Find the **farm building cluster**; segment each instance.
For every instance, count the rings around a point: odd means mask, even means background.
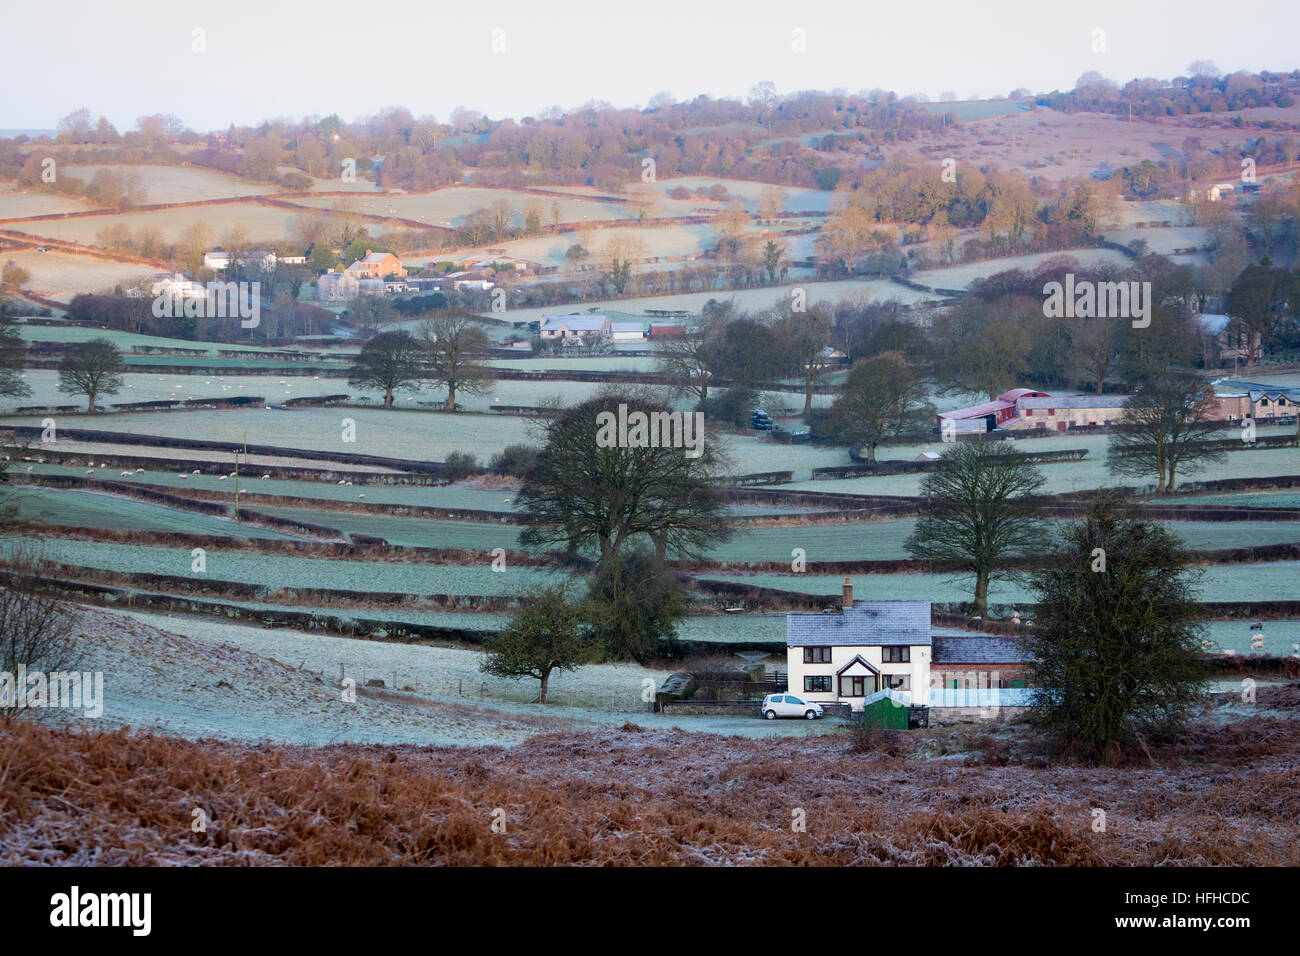
[[[1053,395],[1027,388],[1014,388],[994,400],[968,407],[938,413],[935,418],[941,430],[948,433],[984,433],[996,430],[1045,430],[1066,431],[1079,428],[1111,426],[1122,422],[1130,395]],[[1220,421],[1235,422],[1245,419],[1270,422],[1291,419],[1300,403],[1300,389],[1220,378],[1211,382],[1216,406],[1212,417]]]

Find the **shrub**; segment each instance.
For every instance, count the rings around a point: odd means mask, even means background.
[[[12,569],[23,577],[0,589],[0,673],[16,674],[20,666],[28,671],[49,673],[71,669],[73,649],[72,637],[73,619],[67,606],[39,592],[37,582],[46,574],[43,562],[20,551],[11,560]],[[0,701],[0,723],[7,723],[22,713],[16,693]],[[36,713],[43,715],[51,711],[43,710]]]
[[[462,452],[453,452],[448,455],[443,468],[444,474],[453,481],[469,477],[480,471],[477,459],[474,455]]]
[[[522,444],[511,444],[492,458],[489,467],[490,471],[519,477],[523,477],[537,460],[538,450],[534,447]]]
[[[713,418],[726,425],[737,427],[749,427],[751,423],[751,410],[756,407],[759,400],[759,393],[753,388],[738,386],[716,392],[699,404],[698,409],[708,417]]]

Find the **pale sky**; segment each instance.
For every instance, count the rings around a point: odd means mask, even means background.
[[[643,106],[659,90],[682,100],[696,96],[743,97],[754,83],[771,79],[779,91],[889,88],[901,94],[955,92],[960,98],[1002,96],[1021,85],[1036,92],[1071,88],[1080,74],[1093,69],[1115,80],[1183,75],[1192,60],[1212,59],[1223,72],[1300,68],[1300,2],[1280,0],[1238,4],[1199,0],[1175,3],[1111,0],[1082,4],[1051,0],[920,0],[881,3],[877,0],[582,0],[396,3],[154,0],[69,0],[58,3],[6,3],[0,27],[0,56],[6,73],[0,128],[52,128],[60,117],[83,105],[124,131],[145,113],[174,113],[198,131],[268,119],[337,113],[349,122],[396,104],[445,121],[459,104],[497,118],[530,116],[551,104],[569,108],[597,98],[621,107]],[[193,51],[195,29],[205,30],[206,52]],[[1104,52],[1093,52],[1095,30],[1104,30]],[[803,31],[805,52],[796,52],[796,30]]]

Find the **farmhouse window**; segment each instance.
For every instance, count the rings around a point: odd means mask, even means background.
[[[831,648],[826,646],[821,647],[804,647],[803,663],[829,663],[831,660]]]
[[[910,662],[910,646],[884,646],[882,649],[882,661],[887,663]]]
[[[910,675],[902,674],[885,674],[883,679],[887,687],[894,690],[910,691]]]
[[[806,676],[804,679],[804,692],[830,692],[831,688],[831,677],[828,675],[824,676]]]

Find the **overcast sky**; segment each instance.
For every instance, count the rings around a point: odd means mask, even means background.
[[[771,79],[780,91],[882,88],[937,97],[946,90],[964,98],[1002,96],[1021,85],[1036,92],[1071,88],[1079,75],[1093,69],[1121,82],[1137,76],[1169,77],[1184,74],[1191,60],[1211,59],[1225,72],[1300,68],[1300,3],[1290,0],[1232,4],[1220,0],[1061,2],[918,0],[882,3],[877,0],[743,0],[581,0],[397,3],[162,0],[70,0],[58,3],[6,3],[0,45],[6,77],[0,128],[50,128],[62,116],[84,105],[125,131],[144,113],[174,113],[198,131],[267,119],[336,113],[350,121],[395,104],[445,121],[458,104],[498,117],[531,115],[550,104],[570,108],[594,98],[629,107],[643,105],[659,90],[684,100],[695,96],[743,97],[755,82]],[[204,30],[205,52],[195,52],[194,30]],[[1104,52],[1093,52],[1097,29],[1103,31]]]

